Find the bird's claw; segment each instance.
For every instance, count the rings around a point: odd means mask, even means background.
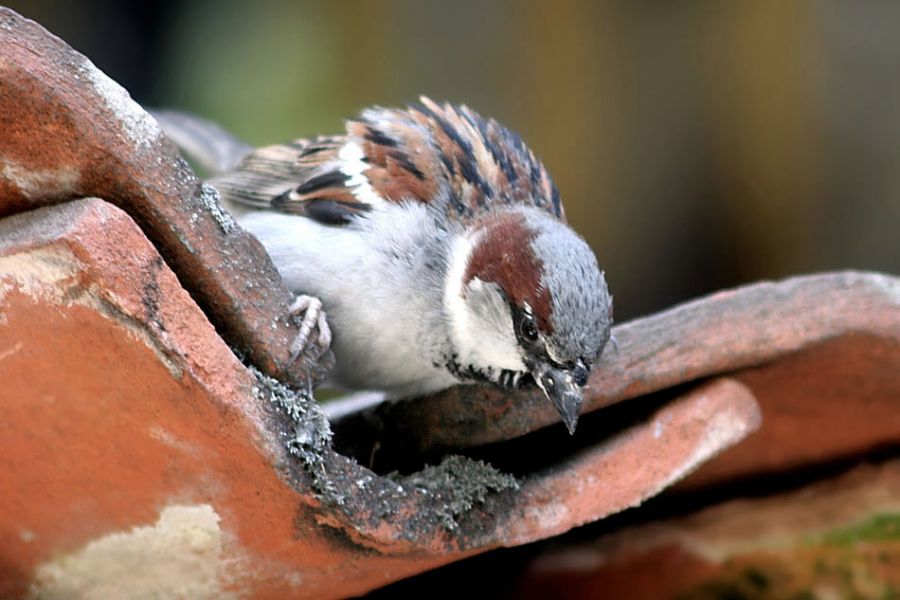
[[[326,318],[326,314],[322,307],[322,302],[317,297],[299,294],[291,305],[290,310],[291,314],[299,319],[300,331],[291,346],[290,362],[293,363],[307,347],[313,330],[317,328],[318,332],[315,342],[320,354],[326,351],[329,347],[332,339],[332,335]]]

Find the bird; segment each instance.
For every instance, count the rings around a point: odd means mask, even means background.
[[[460,384],[487,383],[507,388],[538,385],[570,432],[574,434],[590,373],[610,338],[613,303],[604,274],[587,242],[567,223],[559,191],[545,167],[515,132],[461,104],[439,103],[424,96],[403,108],[370,107],[346,122],[344,134],[308,138],[253,149],[239,142],[211,143],[198,138],[222,139],[222,132],[206,122],[172,113],[156,114],[166,132],[183,147],[217,147],[232,158],[215,157],[221,171],[208,180],[240,225],[260,240],[287,286],[297,295],[291,309],[301,323],[294,356],[315,344],[332,349],[337,360],[325,383],[348,390],[377,390],[397,399],[429,394]]]

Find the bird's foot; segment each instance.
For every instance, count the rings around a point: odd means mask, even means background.
[[[314,340],[314,344],[318,347],[319,355],[325,352],[330,346],[332,336],[321,300],[317,297],[306,295],[298,295],[291,305],[290,310],[291,314],[299,320],[300,330],[291,347],[290,360],[292,364],[308,346],[313,330],[317,330],[317,335]]]

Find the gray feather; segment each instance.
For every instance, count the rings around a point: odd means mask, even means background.
[[[220,126],[210,121],[182,112],[171,110],[154,110],[150,112],[156,119],[166,136],[176,144],[182,152],[210,175],[222,173],[234,168],[253,148]]]
[[[553,334],[548,341],[549,348],[560,362],[570,363],[579,358],[592,362],[599,356],[608,340],[612,323],[612,302],[603,273],[599,268],[594,254],[585,241],[569,227],[542,214],[529,213],[529,225],[538,232],[532,244],[536,254],[544,263],[553,267],[543,271],[541,284],[549,288],[553,305],[552,318]]]

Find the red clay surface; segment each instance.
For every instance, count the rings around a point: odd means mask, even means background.
[[[254,379],[238,362],[136,226],[123,212],[99,200],[86,200],[11,217],[0,223],[0,421],[0,490],[0,596],[19,596],[31,586],[70,593],[82,589],[77,568],[113,534],[135,534],[134,527],[152,527],[169,508],[206,508],[219,520],[215,528],[188,525],[221,544],[218,550],[172,543],[170,555],[202,556],[212,575],[204,583],[212,596],[230,590],[244,597],[341,597],[495,547],[519,544],[557,533],[641,502],[759,425],[753,396],[739,383],[723,379],[685,394],[626,430],[596,441],[548,470],[520,476],[520,489],[492,495],[455,515],[456,531],[421,517],[435,510],[434,498],[405,483],[387,480],[331,452],[321,474],[346,498],[340,506],[314,491],[314,482],[284,450],[284,441],[264,402],[252,394]]]

